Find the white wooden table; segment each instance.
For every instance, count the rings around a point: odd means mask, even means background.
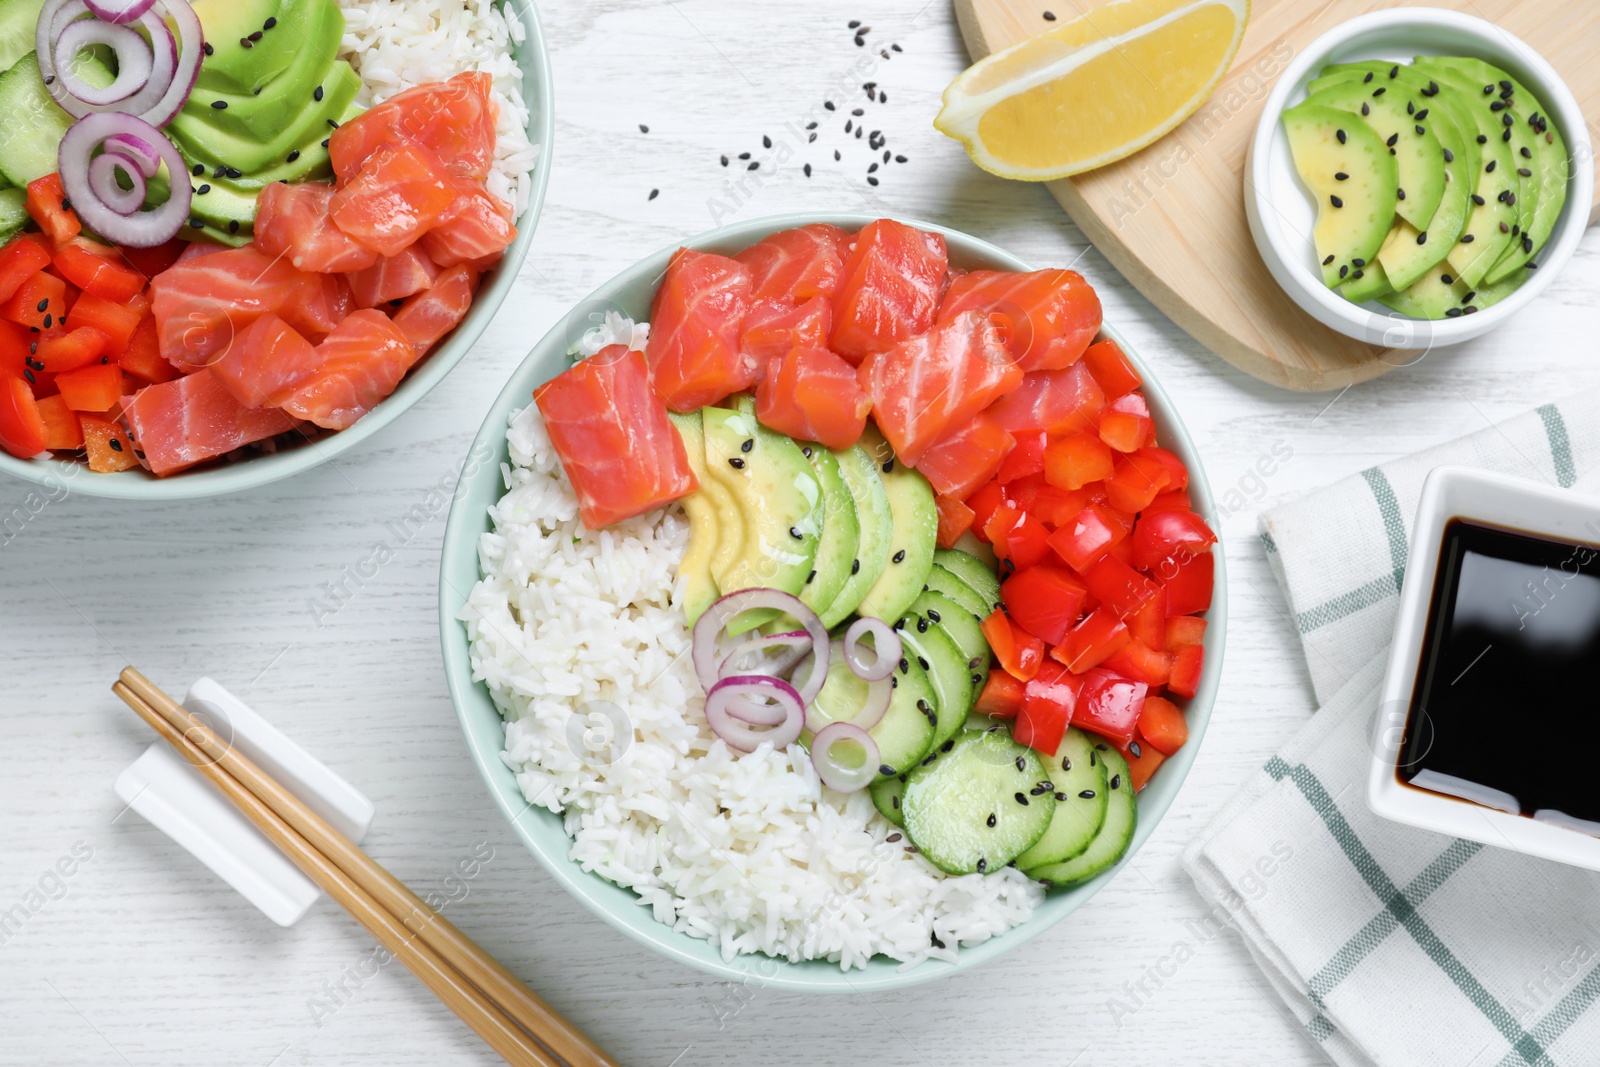
[[[942,88],[966,60],[944,0],[789,4],[719,0],[564,0],[544,6],[559,92],[553,178],[531,257],[506,308],[456,372],[413,411],[352,455],[291,482],[241,496],[157,509],[72,496],[49,504],[0,550],[0,911],[44,889],[26,923],[0,945],[0,1065],[496,1064],[497,1059],[400,967],[360,975],[374,943],[326,900],[294,929],[280,930],[114,798],[110,782],[150,740],[108,687],[130,661],[174,692],[210,673],[368,793],[379,811],[366,847],[414,888],[455,898],[447,914],[629,1066],[779,1063],[933,1065],[986,1056],[998,1064],[1315,1064],[1322,1058],[1274,1002],[1232,933],[1210,936],[1177,854],[1236,788],[1313,711],[1303,662],[1254,532],[1262,506],[1593,384],[1600,241],[1589,239],[1548,294],[1501,332],[1334,397],[1285,394],[1233,371],[1164,319],[1093,251],[1042,188],[987,177],[929,126]],[[1222,521],[1233,603],[1221,702],[1180,800],[1129,868],[1070,920],[978,971],[900,994],[824,1000],[721,983],[640,949],[564,895],[513,838],[471,767],[443,686],[434,589],[450,478],[493,397],[533,341],[597,284],[650,251],[727,220],[802,209],[892,212],[961,227],[1043,265],[1077,265],[1169,390],[1199,444],[1213,488],[1242,507]],[[867,149],[840,129],[872,80],[888,95],[866,117],[910,163],[889,165],[879,188],[864,184]],[[357,569],[359,591],[320,625],[313,603]],[[767,161],[742,193],[721,183],[750,175],[717,162],[746,150]],[[874,45],[901,44],[890,62],[852,43],[848,19],[867,21]],[[802,143],[809,111],[835,100],[816,145]],[[0,517],[25,503],[26,486],[0,483]],[[59,884],[47,872],[74,852],[91,857]],[[473,879],[451,878],[458,863],[493,850]],[[1113,1021],[1111,996],[1142,1002],[1135,1015]],[[1293,455],[1263,479],[1255,464],[1275,450]]]

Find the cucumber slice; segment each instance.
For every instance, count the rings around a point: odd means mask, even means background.
[[[935,564],[927,579],[925,586],[926,590],[940,593],[972,613],[981,620],[989,614],[992,610],[983,599],[968,585],[942,566]]]
[[[889,708],[880,722],[868,731],[880,750],[880,767],[889,767],[889,772],[879,777],[892,777],[917,764],[932,748],[938,714],[936,693],[926,674],[917,662],[908,658],[905,671],[897,671],[893,678],[894,689]],[[865,703],[869,685],[854,674],[841,656],[830,662],[828,675],[809,712],[827,721],[853,720]],[[801,740],[809,746],[813,732],[804,731]]]
[[[934,746],[940,745],[959,731],[974,703],[974,686],[966,659],[945,631],[934,625],[919,631],[912,616],[906,616],[898,628],[903,645],[903,659],[913,660],[926,671],[938,698]]]
[[[58,168],[57,151],[61,138],[75,120],[55,103],[42,82],[34,52],[30,51],[0,76],[0,113],[7,120],[0,127],[0,170],[14,186],[23,187],[32,181],[56,172]],[[101,88],[112,83],[113,76],[109,69],[88,54],[80,54],[73,71],[91,85]]]
[[[1052,784],[1036,752],[1015,743],[1004,731],[963,732],[936,751],[935,756],[909,774],[902,801],[906,832],[925,857],[938,868],[950,874],[983,873],[999,870],[1038,841],[1048,828],[1056,807]]]
[[[1075,727],[1069,727],[1054,756],[1044,763],[1055,786],[1057,805],[1051,823],[1044,836],[1017,859],[1018,867],[1027,870],[1063,862],[1081,854],[1096,837],[1105,821],[1109,798],[1107,764],[1099,758],[1091,737]]]
[[[1077,856],[1063,862],[1025,870],[1028,876],[1057,887],[1077,885],[1108,869],[1120,860],[1129,846],[1137,824],[1136,804],[1126,762],[1120,754],[1107,743],[1096,741],[1093,750],[1104,763],[1107,776],[1108,803],[1104,823],[1086,849]]]
[[[0,5],[0,69],[9,68],[25,55],[34,51],[36,38],[36,27],[44,0],[4,0]]]
[[[31,220],[26,208],[26,194],[24,190],[11,188],[0,189],[0,244],[8,241],[27,226]]]
[[[986,616],[1000,605],[1000,584],[996,572],[972,554],[952,549],[946,549],[935,552],[934,562],[970,587],[987,607]]]
[[[943,595],[930,590],[920,595],[911,607],[912,614],[902,620],[902,632],[908,627],[923,633],[929,626],[942,629],[964,658],[976,693],[987,680],[990,661],[990,650],[977,618]]]
[[[888,821],[899,828],[904,826],[902,802],[906,778],[905,774],[877,779],[868,789],[876,809]]]

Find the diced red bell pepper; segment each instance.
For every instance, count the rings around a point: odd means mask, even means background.
[[[133,443],[121,425],[100,415],[84,413],[79,415],[90,470],[100,473],[111,473],[128,469],[140,465],[134,450]]]
[[[73,210],[67,206],[65,194],[59,173],[53,173],[30,182],[27,187],[26,207],[29,214],[51,240],[59,246],[74,237],[81,231],[81,223]]]
[[[1169,483],[1171,475],[1165,465],[1147,455],[1147,449],[1136,452],[1116,455],[1114,462],[1114,472],[1105,482],[1108,502],[1119,510],[1132,514],[1142,512]]]
[[[1149,419],[1151,415],[1146,399],[1142,393],[1136,390],[1125,395],[1116,398],[1106,405],[1106,410],[1130,414],[1139,416]]]
[[[1168,687],[1172,692],[1186,699],[1192,699],[1197,694],[1203,663],[1204,650],[1202,645],[1187,645],[1180,648],[1173,655],[1173,662]]]
[[[1186,719],[1182,710],[1169,700],[1158,696],[1147,696],[1138,724],[1138,735],[1165,755],[1175,754],[1187,740],[1188,730]]]
[[[1073,520],[1092,501],[1086,490],[1065,490],[1049,484],[1042,484],[1034,491],[1026,504],[1020,505],[1045,525],[1054,529],[1061,527]]]
[[[1137,371],[1116,342],[1108,338],[1089,346],[1082,358],[1108,398],[1119,397],[1140,386],[1142,382]]]
[[[77,450],[84,448],[84,438],[78,414],[67,407],[64,399],[57,394],[37,401],[38,409],[46,427],[46,447],[51,450]]]
[[[1169,492],[1186,490],[1189,482],[1187,467],[1176,454],[1167,449],[1152,446],[1143,450],[1149,458],[1161,463],[1169,471],[1170,477],[1167,488]]]
[[[32,236],[24,235],[13,240],[0,251],[0,301],[8,301],[25,280],[51,264],[51,256],[41,243]]]
[[[77,299],[71,306],[70,316],[72,328],[91,327],[100,331],[107,338],[106,353],[115,357],[125,349],[140,321],[139,314],[123,304],[119,304],[85,291]],[[61,322],[67,322],[64,315]]]
[[[1100,439],[1115,451],[1126,453],[1132,452],[1146,445],[1148,440],[1153,434],[1153,422],[1148,418],[1124,412],[1107,410],[1102,416],[1098,432]]]
[[[96,363],[57,376],[56,384],[61,396],[69,408],[78,412],[101,413],[110,411],[122,397],[122,372],[118,365]]]
[[[148,315],[142,318],[124,350],[115,357],[115,362],[129,375],[146,383],[157,384],[175,379],[179,373],[159,352],[159,336],[154,317]]]
[[[972,529],[976,536],[985,543],[990,543],[986,528],[995,511],[1005,503],[1004,491],[998,482],[990,481],[966,498],[965,502],[974,512]]]
[[[1082,583],[1100,602],[1125,619],[1138,611],[1161,591],[1158,584],[1113,555],[1107,554],[1082,573]]]
[[[117,250],[127,265],[147,279],[152,278],[170,268],[188,247],[190,243],[177,238],[163,244],[150,248],[121,247]]]
[[[1001,585],[1001,599],[1013,624],[1049,644],[1059,644],[1080,617],[1085,594],[1084,586],[1073,573],[1063,568],[1051,566],[1035,566],[1012,575]]]
[[[1095,668],[1083,675],[1084,684],[1074,716],[1074,722],[1083,729],[1096,733],[1121,746],[1132,740],[1148,691],[1146,684],[1125,678],[1103,668]]]
[[[1153,689],[1166,685],[1169,681],[1173,657],[1164,651],[1152,649],[1134,638],[1104,661],[1105,668],[1130,679],[1145,683]]]
[[[1002,486],[1003,497],[1006,503],[1018,509],[1032,513],[1034,503],[1040,491],[1048,485],[1042,472],[1019,477]]]
[[[985,638],[1004,671],[1024,682],[1037,675],[1044,658],[1043,641],[1012,625],[1003,609],[997,609],[981,622],[981,628]]]
[[[1145,509],[1145,512],[1167,510],[1192,510],[1192,504],[1190,496],[1186,489],[1170,490],[1170,489],[1157,495]]]
[[[1046,448],[1044,472],[1047,480],[1050,484],[1066,490],[1077,490],[1093,482],[1105,480],[1114,474],[1113,451],[1097,437],[1081,432],[1064,436],[1050,442]]]
[[[0,316],[25,327],[47,329],[68,306],[66,299],[67,286],[64,281],[42,270],[27,277],[8,300],[0,305]]]
[[[1092,503],[1084,508],[1069,522],[1059,527],[1049,538],[1050,548],[1074,569],[1081,572],[1110,550],[1113,545],[1128,534],[1119,520],[1103,505]]]
[[[32,334],[15,324],[0,319],[0,376],[25,377],[25,372],[32,370],[32,355],[31,346],[36,335]]]
[[[1130,632],[1135,639],[1152,649],[1166,651],[1166,615],[1164,594],[1152,598],[1138,611],[1127,620]]]
[[[1207,623],[1205,619],[1192,616],[1169,617],[1166,621],[1165,650],[1173,653],[1185,645],[1199,645],[1203,643]]]
[[[1013,738],[1019,743],[1051,756],[1055,754],[1072,719],[1083,687],[1081,679],[1055,662],[1045,662],[1033,679],[1026,683],[1023,705],[1013,727]]]
[[[15,457],[26,459],[44,452],[48,445],[48,430],[29,385],[24,378],[5,376],[0,378],[0,447]]]
[[[975,711],[999,719],[1014,719],[1023,708],[1026,683],[1005,670],[994,670],[989,673],[986,683],[975,704]]]
[[[88,366],[101,360],[106,351],[108,340],[102,332],[91,327],[85,326],[68,331],[56,326],[38,335],[34,366],[54,374],[69,372]]]
[[[1080,621],[1052,651],[1050,655],[1076,674],[1081,674],[1099,665],[1131,640],[1127,627],[1115,614],[1102,606],[1097,608]]]
[[[950,548],[971,528],[975,513],[967,504],[956,498],[940,495],[935,500],[938,513],[937,545],[942,548]]]
[[[1047,436],[1043,430],[1021,432],[1014,434],[1015,446],[1004,458],[994,479],[1004,486],[1024,477],[1042,472],[1044,468],[1044,454]]]
[[[1174,510],[1146,511],[1140,515],[1133,536],[1134,557],[1136,565],[1145,570],[1156,571],[1168,557],[1194,555],[1204,551],[1217,540],[1216,536],[1195,512]]]
[[[145,277],[119,260],[114,260],[96,253],[79,243],[69,242],[56,253],[52,263],[59,274],[85,293],[90,293],[100,298],[124,305],[143,290],[147,281]]]
[[[1118,747],[1129,765],[1129,777],[1135,793],[1142,791],[1156,770],[1169,758],[1157,748],[1141,738],[1137,738],[1127,745]]]
[[[1212,552],[1208,551],[1190,557],[1171,560],[1164,564],[1160,575],[1166,591],[1166,611],[1169,616],[1194,615],[1209,609],[1213,595],[1215,560]]]
[[[1034,566],[1048,555],[1049,532],[1043,525],[1023,511],[1008,504],[1001,504],[991,516],[984,529],[987,538],[994,547],[997,557],[1009,563],[1015,571]]]

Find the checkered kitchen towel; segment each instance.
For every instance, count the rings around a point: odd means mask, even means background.
[[[1365,792],[1370,732],[1391,638],[1416,504],[1427,471],[1446,463],[1479,467],[1600,493],[1600,392],[1560,402],[1440,447],[1368,471],[1264,515],[1262,538],[1303,642],[1321,709],[1185,852],[1184,862],[1216,920],[1235,927],[1274,988],[1310,1036],[1340,1066],[1587,1067],[1600,1064],[1600,875],[1380,820],[1367,810]]]

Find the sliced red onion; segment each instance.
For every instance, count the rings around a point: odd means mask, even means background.
[[[189,216],[193,191],[185,177],[187,164],[169,140],[147,122],[128,114],[98,113],[81,118],[62,136],[58,152],[58,164],[64,190],[83,222],[107,240],[131,247],[152,247],[167,242],[178,233]],[[169,201],[151,210],[123,213],[107,199],[97,196],[91,176],[92,159],[97,148],[112,138],[134,138],[156,149],[156,160],[135,158],[138,153],[118,155],[141,171],[144,178],[152,178],[159,169],[150,162],[164,163],[174,179]]]
[[[158,168],[162,158],[155,145],[130,134],[114,134],[106,139],[104,144],[107,152],[114,152],[126,156],[141,165],[143,174],[153,173]]]
[[[804,712],[797,693],[779,678],[742,676],[725,679],[715,684],[707,694],[705,709],[706,719],[714,733],[732,748],[743,753],[752,752],[763,743],[769,743],[776,749],[783,749],[799,738],[804,724]],[[746,715],[772,717],[764,708],[781,707],[783,718],[766,730],[760,730]]]
[[[141,166],[128,157],[109,151],[93,159],[89,166],[88,180],[94,196],[119,215],[129,216],[140,210],[147,194],[147,184]],[[131,188],[124,189],[117,179],[119,172],[125,177]]]
[[[902,654],[902,643],[898,633],[888,624],[877,618],[858,618],[847,630],[842,645],[842,653],[846,662],[857,676],[868,681],[874,681],[891,676]],[[873,637],[873,658],[870,662],[862,656],[862,639],[869,634]]]
[[[846,793],[859,791],[869,785],[877,775],[881,757],[877,744],[865,730],[851,723],[835,722],[817,732],[810,746],[811,759],[823,784],[834,790]],[[860,746],[860,764],[842,762],[833,752],[840,744]]]
[[[812,638],[808,632],[801,630],[766,636],[758,636],[741,641],[721,663],[718,673],[722,678],[742,674],[765,674],[780,675],[791,670],[812,648]]]
[[[823,656],[823,672],[816,672],[799,691],[802,704],[808,704],[820,690],[825,672],[829,635],[818,617],[796,597],[776,589],[757,587],[729,593],[712,604],[695,623],[692,635],[692,656],[697,676],[708,693],[721,679],[721,668],[727,657],[720,639],[728,624],[743,612],[756,609],[773,609],[791,616],[798,621],[810,637],[814,653]]]
[[[84,19],[69,23],[55,43],[55,65],[58,77],[53,87],[88,106],[109,106],[126,100],[150,83],[154,59],[150,44],[132,28],[92,19]],[[118,74],[110,85],[99,89],[78,77],[73,60],[80,52],[94,46],[106,46],[116,54]]]
[[[86,0],[88,8],[99,18],[109,23],[120,24],[131,22],[137,19],[152,7],[154,0]]]
[[[861,707],[850,717],[842,719],[827,713],[813,702],[806,703],[806,728],[815,734],[836,722],[844,722],[864,730],[870,730],[882,720],[892,700],[894,686],[891,678],[887,676],[867,683],[867,694]],[[843,641],[832,642],[830,655],[833,660],[842,662],[844,658]],[[794,679],[796,683],[800,682],[800,670],[807,670],[810,662],[809,658],[796,672]],[[838,708],[829,708],[828,713],[842,711]]]

